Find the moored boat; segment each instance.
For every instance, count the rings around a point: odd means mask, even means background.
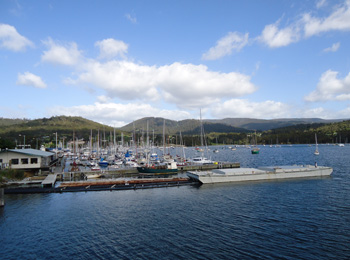
[[[137,166],[137,170],[140,172],[138,173],[157,174],[168,174],[177,173],[178,170],[177,165],[175,161],[171,161],[173,162],[167,162],[158,164],[154,164],[138,167]]]
[[[191,179],[199,182],[205,184],[214,183],[237,182],[248,181],[271,180],[286,179],[299,178],[316,177],[329,176],[334,170],[330,167],[323,166],[301,165],[293,165],[291,166],[274,166],[255,168],[240,168],[220,169],[216,169],[209,171],[198,172],[196,171],[191,171],[187,172],[187,176]]]

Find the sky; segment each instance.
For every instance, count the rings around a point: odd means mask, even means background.
[[[180,0],[176,1],[164,0],[155,1],[137,0],[100,1],[84,0],[0,0],[0,84],[1,90],[0,117],[33,119],[63,115],[70,116],[79,116],[115,127],[120,127],[143,117],[162,117],[173,120],[199,119],[201,110],[202,119],[245,118],[273,119],[282,118],[308,118],[341,119],[350,118],[350,0],[311,0],[299,1],[277,0]]]

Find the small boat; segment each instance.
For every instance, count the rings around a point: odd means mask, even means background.
[[[190,163],[195,164],[213,164],[214,162],[204,157],[194,157],[196,158],[191,158],[193,159],[189,160]]]
[[[260,149],[256,147],[252,149],[251,152],[253,154],[259,154],[260,150]]]
[[[99,166],[95,165],[96,166],[91,167],[91,171],[100,171],[101,170]]]
[[[99,173],[94,173],[92,174],[86,174],[86,178],[89,179],[94,179],[99,178],[103,175]]]
[[[168,162],[157,164],[148,165],[139,167],[137,167],[137,169],[139,173],[158,174],[166,174],[177,173],[178,170],[177,165],[175,161],[171,161],[173,162]]]
[[[107,167],[109,165],[108,161],[105,161],[102,157],[101,160],[97,163],[102,167]]]

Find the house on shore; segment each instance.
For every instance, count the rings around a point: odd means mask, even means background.
[[[48,152],[34,149],[5,149],[0,152],[0,169],[7,168],[13,169],[30,170],[48,170],[49,168],[50,162],[54,160],[55,153]]]

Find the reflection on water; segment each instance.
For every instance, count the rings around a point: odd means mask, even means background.
[[[156,189],[52,194],[6,195],[6,205],[0,212],[0,227],[1,259],[96,259],[267,259],[349,259],[350,229],[350,194],[349,161],[350,146],[341,147],[320,145],[318,158],[313,155],[314,147],[300,146],[274,148],[262,147],[259,155],[252,155],[249,149],[239,147],[235,151],[219,148],[219,152],[211,154],[213,160],[240,162],[242,167],[253,167],[266,165],[311,164],[326,165],[335,168],[332,178],[301,179],[297,180],[204,185],[198,187],[186,186]],[[187,148],[186,156],[196,155],[196,151]]]

